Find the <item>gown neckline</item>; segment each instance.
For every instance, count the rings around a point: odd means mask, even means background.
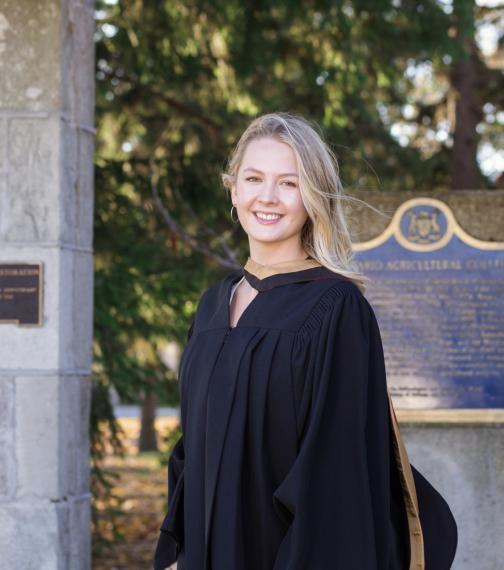
[[[284,261],[272,264],[261,264],[255,261],[249,256],[243,267],[233,274],[226,287],[225,312],[226,325],[229,330],[241,327],[257,304],[261,302],[262,297],[261,293],[283,285],[323,279],[348,279],[330,270],[312,257],[308,255],[305,259]],[[234,326],[230,326],[231,313],[230,308],[230,299],[233,288],[244,276],[250,286],[257,290],[257,294],[247,306]]]
[[[329,270],[323,266],[316,260],[309,256],[302,260],[291,260],[270,264],[262,264],[255,261],[249,256],[245,264],[240,271],[240,277],[243,275],[251,286],[261,292],[277,286],[293,283],[312,280],[326,274]]]
[[[319,262],[309,256],[302,260],[290,260],[269,264],[262,264],[255,261],[249,256],[243,270],[261,280],[274,275],[292,273],[322,266]]]
[[[351,281],[349,278],[335,272],[323,265],[317,260],[310,256],[302,260],[286,261],[273,264],[261,264],[248,257],[247,261],[238,274],[237,279],[233,279],[233,283],[243,276],[253,288],[257,289],[259,292],[268,290],[278,286],[295,283],[305,282],[324,279],[339,279],[345,281]]]

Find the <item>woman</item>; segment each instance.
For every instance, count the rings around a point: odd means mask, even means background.
[[[454,552],[453,529],[443,500],[439,497],[433,516],[443,515],[451,534],[447,545],[424,542],[414,475],[419,482],[421,476],[410,467],[388,396],[382,347],[375,314],[363,295],[365,278],[352,265],[352,245],[342,209],[341,187],[335,157],[308,120],[285,113],[272,113],[255,119],[244,132],[233,153],[223,180],[249,242],[250,254],[245,265],[208,288],[201,297],[179,369],[182,436],[175,446],[169,461],[169,509],[162,526],[155,558],[156,570],[178,561],[178,570],[332,570],[449,569]],[[425,562],[434,548],[444,551],[431,566]],[[422,489],[436,493],[422,477]]]

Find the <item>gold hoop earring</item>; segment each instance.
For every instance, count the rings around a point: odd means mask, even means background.
[[[239,218],[236,220],[233,219],[233,208],[236,208],[234,207],[236,206],[232,205],[230,213],[231,219],[234,223],[238,223],[239,222]]]

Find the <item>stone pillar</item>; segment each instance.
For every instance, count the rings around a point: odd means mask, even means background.
[[[24,327],[0,322],[0,569],[86,570],[90,568],[90,499],[88,422],[90,399],[90,374],[92,358],[93,286],[92,228],[93,208],[94,88],[94,3],[90,0],[2,0],[0,7],[0,262],[43,262],[43,303],[42,326]]]
[[[409,421],[401,423],[401,430],[410,461],[443,496],[450,506],[458,527],[458,546],[452,570],[496,570],[503,567],[504,546],[502,538],[504,531],[504,519],[502,515],[504,504],[504,436],[503,423],[472,424],[468,421],[455,425],[439,422],[427,424]]]

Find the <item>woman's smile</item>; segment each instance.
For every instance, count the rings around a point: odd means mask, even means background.
[[[253,212],[255,217],[258,222],[264,225],[268,225],[277,223],[283,216],[281,214],[267,213],[260,211]]]

